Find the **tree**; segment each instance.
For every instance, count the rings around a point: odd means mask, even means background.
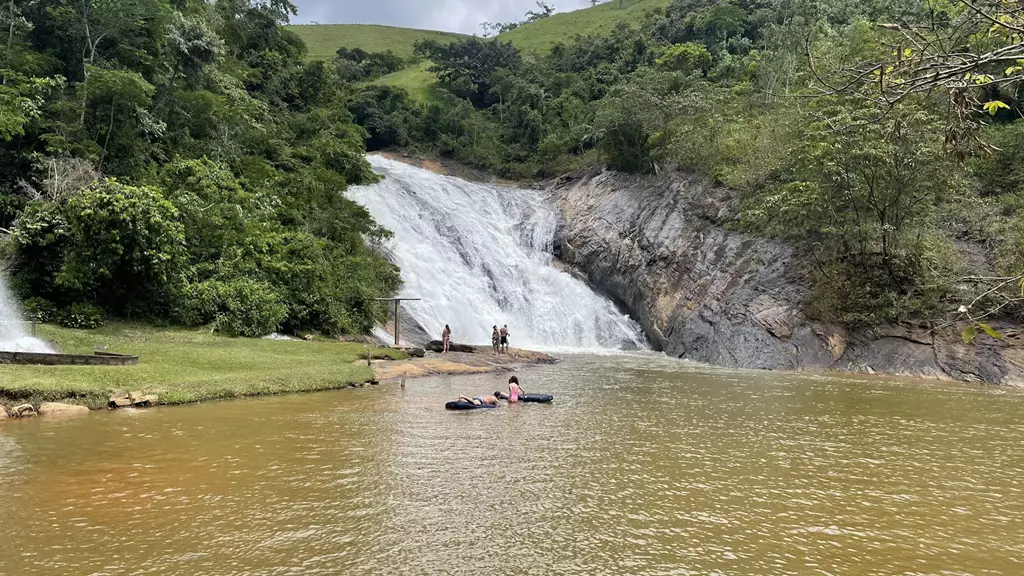
[[[19,281],[34,293],[59,303],[89,302],[99,305],[110,311],[130,315],[143,314],[148,315],[166,311],[183,284],[185,259],[183,229],[178,222],[178,212],[156,188],[127,186],[112,179],[92,185],[61,204],[38,202],[27,208],[13,237],[24,264],[18,271]]]
[[[96,141],[102,141],[102,146],[99,152],[98,169],[102,171],[109,151],[112,145],[120,147],[116,156],[126,162],[145,162],[135,155],[146,154],[138,151],[144,140],[140,140],[144,122],[150,118],[146,111],[155,92],[155,87],[148,82],[137,72],[96,68],[89,73],[94,79],[84,86],[87,98],[93,102],[92,110],[97,122]],[[117,173],[127,173],[130,169],[122,166]],[[115,132],[119,132],[119,137],[111,139]],[[160,126],[150,126],[159,130]]]
[[[353,115],[356,122],[368,131],[366,143],[367,150],[378,150],[395,146],[406,146],[409,142],[409,130],[414,120],[414,106],[406,90],[386,85],[370,85],[359,90],[348,103],[348,109]]]
[[[79,89],[81,96],[80,128],[84,127],[90,90],[89,85],[92,72],[97,69],[97,57],[100,47],[104,42],[117,43],[125,36],[153,25],[156,21],[169,13],[167,4],[159,0],[80,0],[80,2],[69,2],[65,14],[72,17],[66,22],[72,29],[73,35],[79,38],[82,45],[81,56],[82,83]]]
[[[187,16],[176,12],[167,38],[166,48],[173,65],[170,77],[171,85],[179,76],[183,76],[190,87],[198,86],[206,69],[215,63],[225,50],[224,42],[201,16]]]
[[[553,5],[550,5],[543,1],[538,0],[536,3],[537,11],[530,10],[526,14],[526,22],[534,22],[549,17],[554,13],[555,9]]]
[[[706,74],[711,67],[712,61],[712,56],[702,44],[690,42],[671,46],[656,60],[656,64],[662,69],[680,72],[687,74],[694,72]]]
[[[675,98],[676,89],[670,76],[652,73],[634,78],[629,83],[616,87],[601,101],[595,121],[595,133],[600,142],[600,148],[611,168],[631,172],[656,172],[660,169],[654,154],[656,148],[664,143],[664,131],[669,122],[679,111],[679,101]]]
[[[417,53],[431,60],[435,64],[430,68],[450,91],[460,97],[467,98],[478,108],[487,108],[493,103],[489,97],[491,87],[491,75],[500,69],[516,69],[521,65],[522,59],[519,51],[514,45],[498,40],[484,40],[474,37],[446,44],[430,39],[416,41],[415,48]]]
[[[974,111],[983,109],[993,116],[1011,107],[1004,100],[1013,96],[1024,78],[1024,15],[1017,4],[1000,0],[955,0],[939,14],[928,12],[915,20],[898,23],[880,22],[876,24],[878,35],[867,54],[853,54],[856,61],[846,65],[843,60],[823,59],[808,45],[808,53],[812,69],[824,95],[848,93],[873,100],[884,113],[910,98],[941,90],[950,105],[952,126],[951,135],[958,140],[975,133],[980,123]]]
[[[812,309],[823,319],[850,324],[867,324],[904,319],[920,312],[934,312],[955,274],[956,258],[948,242],[934,234],[931,220],[936,204],[956,186],[955,165],[944,151],[940,119],[920,109],[901,109],[880,122],[864,122],[876,112],[872,106],[853,99],[828,102],[815,112],[822,118],[794,154],[790,171],[792,177],[759,193],[744,211],[744,219],[801,245],[816,259],[819,287]],[[841,131],[832,127],[836,124],[848,127]]]
[[[841,49],[826,41],[807,45],[810,68],[818,84],[818,94],[828,97],[841,94],[875,104],[875,115],[859,121],[870,123],[882,123],[902,109],[938,94],[945,102],[946,141],[959,159],[967,156],[973,147],[1000,153],[979,137],[984,126],[993,121],[1007,121],[1021,116],[1020,88],[1024,82],[1024,15],[1017,4],[998,0],[955,0],[936,11],[913,13],[905,19],[876,21],[872,33],[865,32],[853,51]],[[1023,265],[1019,263],[1005,275],[972,276],[961,279],[961,284],[973,287],[951,318],[950,322],[964,321],[970,324],[964,332],[964,342],[973,341],[979,331],[1001,337],[981,320],[1014,309],[1024,302]]]

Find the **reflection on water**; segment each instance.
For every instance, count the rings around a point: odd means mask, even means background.
[[[1024,574],[1024,395],[1010,391],[954,386],[706,370],[651,356],[576,358],[521,374],[525,388],[557,394],[553,406],[526,405],[478,413],[446,413],[442,402],[463,393],[495,390],[505,378],[491,375],[410,381],[407,389],[379,388],[107,414],[72,421],[8,423],[0,426],[0,491],[6,511],[0,526],[0,574],[644,574],[936,574]]]

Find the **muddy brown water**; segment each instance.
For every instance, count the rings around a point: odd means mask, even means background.
[[[1012,390],[919,382],[902,382],[710,370],[651,356],[579,357],[520,373],[525,389],[555,393],[556,403],[468,413],[445,413],[442,402],[460,394],[494,391],[505,379],[495,374],[414,380],[402,391],[398,386],[91,415],[80,420],[0,423],[0,574],[187,574],[200,575],[362,574],[909,575],[1024,575],[1024,394]]]

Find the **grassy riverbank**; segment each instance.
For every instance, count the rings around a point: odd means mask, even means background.
[[[99,346],[115,352],[140,355],[140,365],[124,367],[49,366],[0,366],[0,402],[9,406],[17,403],[67,400],[94,408],[105,406],[111,394],[123,391],[137,391],[159,395],[161,404],[182,404],[208,400],[333,389],[364,382],[373,376],[371,368],[355,363],[366,350],[362,344],[331,341],[302,342],[231,338],[212,335],[202,330],[171,329],[128,324],[113,324],[97,330],[73,330],[41,325],[38,336],[55,343],[61,352],[90,354]],[[394,359],[405,358],[405,353],[387,349],[373,349]]]

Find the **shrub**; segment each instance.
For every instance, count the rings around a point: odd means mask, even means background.
[[[179,213],[158,188],[129,186],[110,179],[92,185],[65,203],[37,201],[26,209],[13,236],[15,251],[25,264],[18,269],[19,283],[31,293],[64,304],[88,301],[116,314],[158,314],[177,290],[186,264],[183,227],[179,222]]]
[[[189,292],[189,297],[183,306],[185,323],[193,325],[212,324],[216,330],[230,336],[259,337],[278,331],[288,312],[288,307],[283,303],[281,295],[268,284],[245,278],[239,278],[226,281],[209,280],[194,286]]]
[[[103,325],[103,312],[99,307],[86,303],[75,303],[59,312],[57,316],[57,320],[60,325],[67,328],[82,329],[93,329],[98,328]]]
[[[23,306],[24,315],[26,319],[44,323],[53,321],[57,316],[58,310],[55,304],[43,298],[37,297],[33,297],[26,301]]]

